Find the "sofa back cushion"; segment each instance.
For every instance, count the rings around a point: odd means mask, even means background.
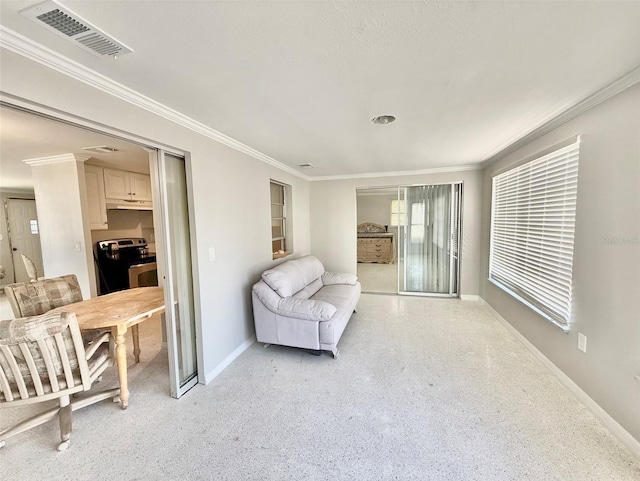
[[[312,256],[307,256],[294,260],[288,261],[264,272],[261,277],[267,285],[282,297],[289,297],[300,291],[317,279],[321,277],[324,272],[324,267],[318,259]]]
[[[292,297],[302,299],[308,299],[319,291],[323,287],[323,283],[321,277],[308,284],[302,289],[293,295]]]

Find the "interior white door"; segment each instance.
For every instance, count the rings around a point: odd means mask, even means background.
[[[36,204],[34,200],[26,199],[8,199],[6,204],[8,221],[10,245],[12,249],[12,253],[15,277],[15,282],[28,282],[29,280],[21,255],[23,254],[28,257],[35,263],[38,275],[40,277],[44,276],[43,264],[38,223],[36,209]]]

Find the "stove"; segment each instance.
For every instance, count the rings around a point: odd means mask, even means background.
[[[129,273],[129,268],[142,264],[156,263],[156,255],[149,253],[147,242],[145,238],[122,238],[100,241],[96,243],[97,253],[97,260],[100,282],[100,295],[130,288]],[[157,285],[157,272],[154,268],[145,274],[145,278],[136,285]]]

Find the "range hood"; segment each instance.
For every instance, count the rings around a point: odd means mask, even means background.
[[[125,201],[109,201],[109,199],[106,203],[106,210],[128,210],[149,211],[153,210],[152,202],[136,201],[129,202]]]

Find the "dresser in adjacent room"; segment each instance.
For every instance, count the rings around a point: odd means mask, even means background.
[[[358,225],[357,254],[357,261],[368,263],[391,263],[393,259],[393,234],[387,232],[385,227],[381,225],[373,223],[364,223]]]

